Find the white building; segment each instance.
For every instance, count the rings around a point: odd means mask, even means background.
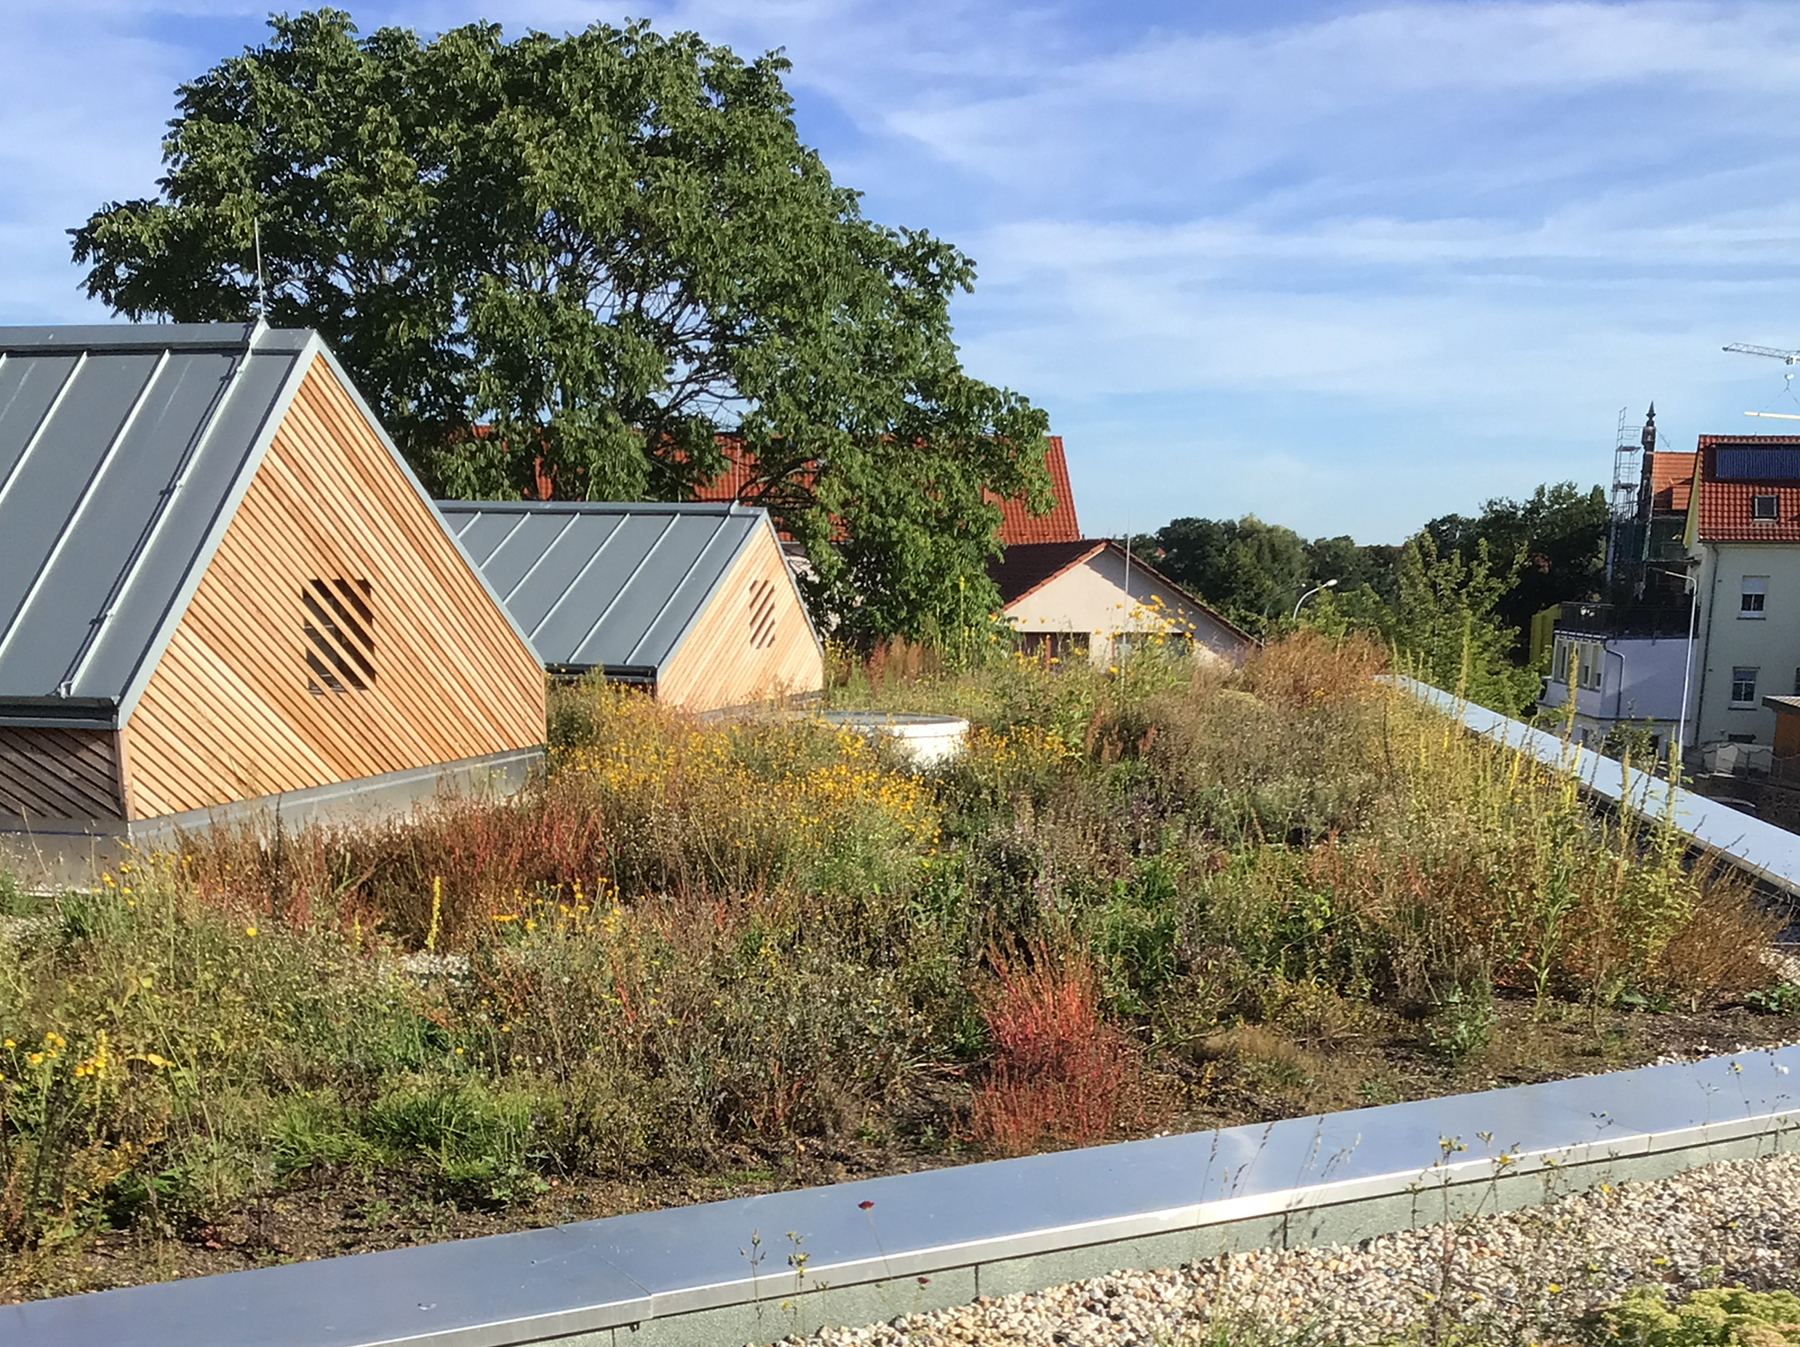
[[[1565,603],[1557,622],[1550,667],[1538,705],[1546,710],[1566,705],[1573,687],[1574,705],[1573,741],[1599,749],[1616,725],[1646,727],[1658,754],[1665,752],[1677,733],[1689,647],[1688,634],[1690,615],[1686,607],[1615,611],[1610,605]]]
[[[1102,667],[1118,663],[1136,643],[1155,637],[1173,639],[1220,658],[1239,660],[1255,643],[1254,638],[1114,542],[1092,539],[1011,545],[989,565],[989,573],[1001,591],[1004,614],[1027,651],[1058,659],[1085,658]]]
[[[1726,745],[1756,746],[1747,752],[1751,766],[1765,766],[1775,741],[1776,712],[1764,704],[1765,696],[1800,694],[1800,436],[1701,436],[1694,508],[1690,511],[1688,541],[1697,566],[1699,638],[1690,704],[1689,744],[1713,756]]]

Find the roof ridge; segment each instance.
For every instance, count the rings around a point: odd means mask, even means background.
[[[309,328],[272,328],[260,320],[248,323],[158,324],[117,324],[14,326],[0,326],[0,352],[40,354],[91,351],[114,353],[141,351],[299,351],[314,332]]]

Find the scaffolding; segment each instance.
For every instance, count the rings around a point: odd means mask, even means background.
[[[1616,431],[1606,551],[1607,592],[1618,602],[1641,602],[1645,583],[1645,564],[1649,558],[1652,497],[1649,476],[1656,443],[1655,410],[1652,403],[1643,422],[1632,422],[1627,407],[1620,410]]]

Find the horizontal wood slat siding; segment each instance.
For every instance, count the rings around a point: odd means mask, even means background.
[[[107,730],[0,727],[0,815],[16,819],[118,819],[125,816],[117,754],[117,733]]]
[[[695,625],[658,677],[657,698],[696,712],[752,704],[776,695],[814,693],[824,687],[823,659],[780,548],[768,530],[761,530],[717,587]],[[766,623],[771,597],[773,625]],[[761,645],[753,637],[759,630],[765,633]]]
[[[543,673],[324,362],[315,360],[126,728],[133,816],[145,817],[532,746],[544,740]],[[316,694],[308,690],[309,614],[302,595],[314,580],[369,581],[375,678],[367,689]]]

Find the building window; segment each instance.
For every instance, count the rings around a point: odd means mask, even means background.
[[[372,590],[369,580],[326,579],[313,578],[302,588],[304,659],[308,671],[307,690],[316,696],[366,691],[375,684]]]
[[[749,638],[751,646],[758,649],[768,648],[774,644],[776,622],[775,618],[774,585],[772,581],[758,580],[750,583],[748,600],[749,622]]]
[[[1751,498],[1751,515],[1753,520],[1764,521],[1776,521],[1779,517],[1779,497],[1774,494],[1754,494]]]
[[[1021,633],[1019,639],[1021,652],[1033,658],[1048,662],[1078,661],[1085,662],[1089,657],[1091,637],[1087,632],[1054,631]]]
[[[1603,642],[1558,636],[1553,643],[1550,677],[1553,682],[1568,686],[1572,674],[1575,686],[1582,689],[1599,690],[1602,684],[1605,650]]]
[[[1602,685],[1604,663],[1603,656],[1603,647],[1600,642],[1583,641],[1578,643],[1579,649],[1578,677],[1580,687],[1592,690],[1599,690]]]
[[[1766,591],[1768,576],[1747,576],[1742,578],[1740,601],[1740,618],[1749,619],[1762,619],[1765,614]]]
[[[1758,667],[1733,667],[1731,690],[1731,705],[1735,707],[1753,707],[1757,705],[1756,696],[1756,688]]]

